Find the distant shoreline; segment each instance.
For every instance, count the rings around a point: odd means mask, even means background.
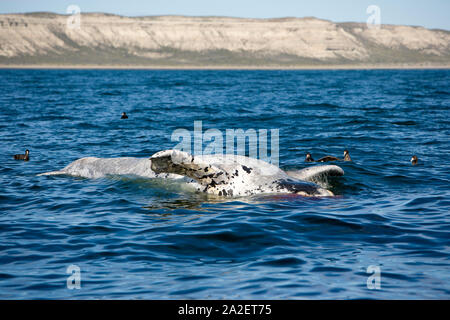
[[[450,30],[432,30],[421,27],[394,25],[383,25],[378,28],[370,28],[366,23],[336,22],[311,17],[301,18],[257,19],[239,18],[167,16],[162,17],[130,18],[100,13],[81,15],[78,27],[68,27],[68,16],[44,13],[12,15],[0,15],[0,68],[67,69],[157,69],[171,70],[175,69],[254,70],[302,70],[367,69],[411,69],[450,68]]]
[[[0,69],[76,69],[99,70],[372,70],[391,69],[395,70],[432,69],[450,69],[450,65],[391,65],[387,64],[373,65],[334,65],[314,66],[310,65],[290,66],[216,66],[212,65],[208,66],[159,66],[137,65],[43,65],[0,65]]]

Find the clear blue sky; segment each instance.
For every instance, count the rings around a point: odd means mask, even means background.
[[[313,16],[338,22],[347,21],[365,22],[368,17],[366,10],[369,5],[376,5],[380,7],[381,13],[381,23],[390,24],[421,25],[430,28],[438,28],[450,30],[450,0],[329,0],[224,0],[220,1],[212,0],[128,0],[122,1],[102,0],[0,0],[0,13],[17,13],[39,11],[49,11],[59,13],[65,13],[68,5],[74,4],[79,6],[82,12],[106,12],[129,16],[146,15],[179,15],[202,16],[208,15],[240,17],[268,18],[273,17],[296,17]]]

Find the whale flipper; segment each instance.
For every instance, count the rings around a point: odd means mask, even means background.
[[[334,165],[320,165],[318,166],[309,167],[301,170],[295,171],[287,171],[286,173],[290,176],[297,179],[305,181],[312,181],[310,182],[316,181],[322,178],[344,176],[344,170],[338,166]]]

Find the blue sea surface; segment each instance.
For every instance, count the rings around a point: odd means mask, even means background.
[[[422,299],[450,299],[450,70],[331,70],[325,71],[165,70],[0,70],[0,299]],[[279,129],[280,168],[301,169],[310,165],[303,161],[308,151],[316,158],[327,155],[341,156],[346,148],[354,161],[335,163],[345,170],[345,176],[331,181],[331,190],[338,196],[329,198],[277,197],[210,199],[203,194],[188,192],[173,183],[157,183],[151,179],[123,176],[89,179],[66,176],[36,176],[43,172],[58,170],[80,157],[148,157],[160,150],[173,148],[178,142],[171,141],[171,133],[178,128],[193,130],[194,121],[202,121],[203,129]],[[81,289],[69,289],[67,268],[72,265],[80,267]],[[375,275],[367,270],[371,265],[380,269],[380,288],[370,289]],[[30,149],[30,162],[15,161],[13,155]],[[409,161],[415,153],[420,163],[413,167]],[[124,110],[130,119],[119,119]]]

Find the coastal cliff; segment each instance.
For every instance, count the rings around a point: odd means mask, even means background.
[[[30,13],[26,14],[0,14],[0,65],[35,66],[41,65],[58,66],[124,66],[169,67],[316,67],[381,65],[404,66],[450,66],[450,32],[445,30],[433,30],[413,26],[381,25],[379,29],[370,29],[363,23],[339,23],[313,18],[248,19],[244,18],[166,16],[144,17],[128,17],[98,13],[89,13],[80,15],[80,28],[68,28],[67,23],[68,16],[50,13]]]

